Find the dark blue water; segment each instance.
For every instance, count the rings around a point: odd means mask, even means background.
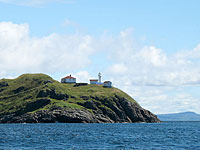
[[[148,124],[66,124],[62,123],[50,124],[0,124],[0,150],[30,150],[34,149],[41,150],[63,150],[67,149],[72,150],[116,150],[141,149],[148,150],[150,149],[155,150],[159,149],[162,150],[180,150],[184,149],[193,150],[200,150],[200,122],[168,122],[170,123]]]

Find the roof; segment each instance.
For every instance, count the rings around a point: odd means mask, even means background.
[[[77,79],[75,78],[70,75],[71,76],[67,76],[63,78],[65,79]]]
[[[90,79],[90,81],[98,81],[98,79]]]
[[[108,83],[112,81],[106,81],[103,83]]]

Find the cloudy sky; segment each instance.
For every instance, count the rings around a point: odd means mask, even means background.
[[[200,0],[166,0],[168,1],[156,0],[152,1],[146,0],[128,0],[124,1],[120,0],[103,0],[99,1],[89,0],[0,0],[0,78],[14,78],[24,73],[45,73],[57,80],[67,75],[71,74],[77,77],[78,82],[88,82],[88,79],[97,77],[98,72],[102,72],[103,80],[111,80],[115,86],[125,91],[141,104],[145,108],[157,114],[190,111],[200,113],[200,27],[200,8]]]

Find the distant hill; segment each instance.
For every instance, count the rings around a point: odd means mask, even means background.
[[[184,112],[180,113],[166,114],[163,114],[157,115],[160,120],[163,121],[200,121],[200,114],[199,114],[192,112]]]
[[[64,84],[54,80],[50,76],[43,74],[24,74],[15,79],[0,79],[0,123],[39,123],[54,122],[77,123],[103,123],[128,122],[132,123],[139,122],[160,122],[154,114],[149,111],[144,109],[133,99],[129,95],[118,89],[113,87],[111,88],[104,88],[103,85],[94,85],[72,84]]]

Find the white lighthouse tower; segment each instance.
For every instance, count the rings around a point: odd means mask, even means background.
[[[101,83],[101,77],[102,77],[100,72],[99,71],[98,78],[98,82]]]

